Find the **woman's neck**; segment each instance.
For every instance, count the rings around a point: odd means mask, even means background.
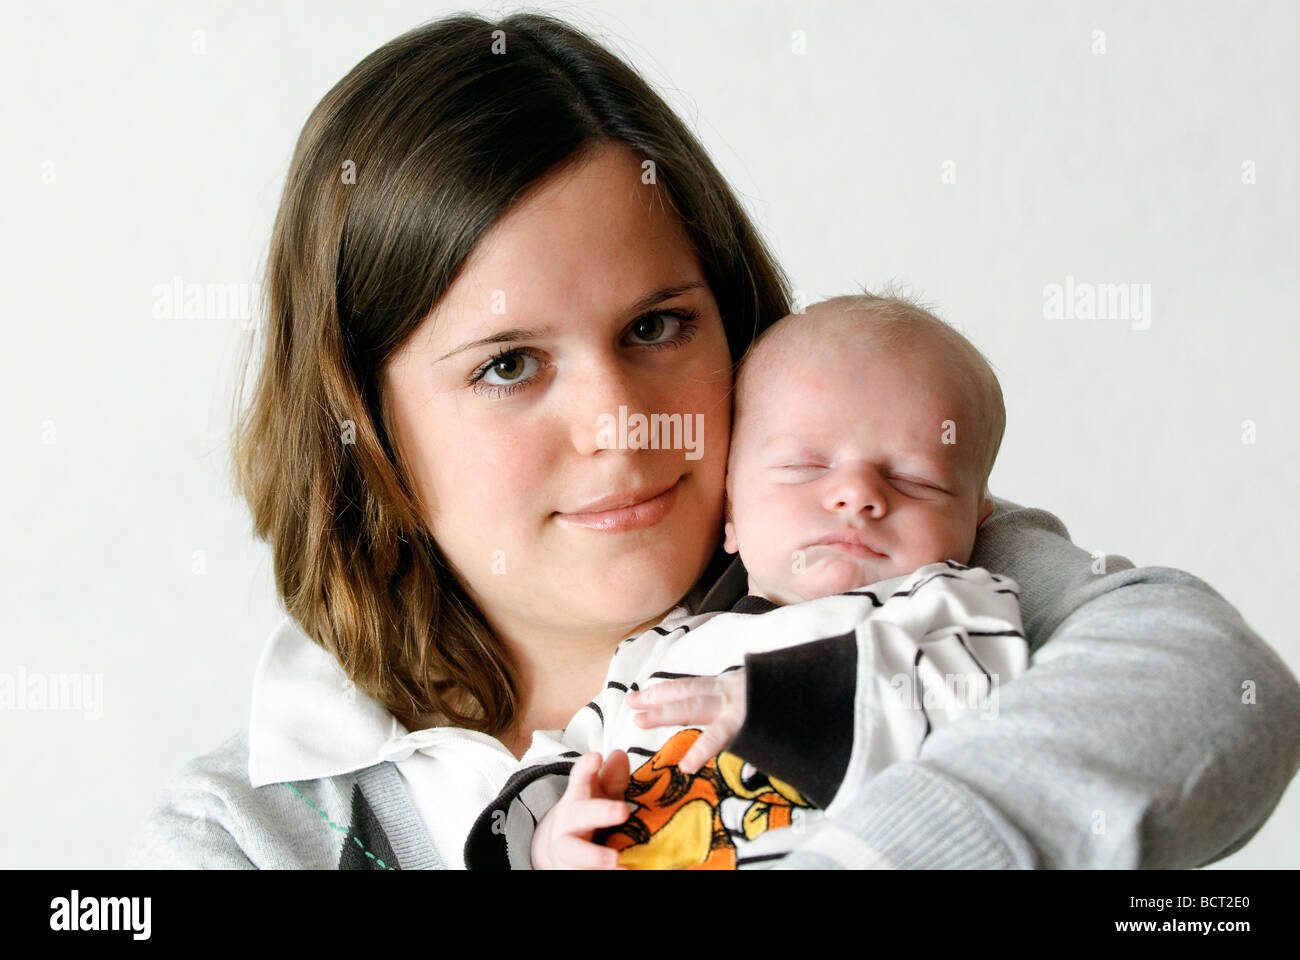
[[[599,693],[614,651],[622,640],[639,634],[662,620],[670,610],[632,629],[611,634],[580,634],[557,638],[528,637],[528,642],[506,642],[516,669],[518,699],[515,724],[508,730],[496,736],[518,759],[527,751],[535,730],[562,730],[581,708]],[[394,714],[409,731],[445,725],[445,720],[434,714],[411,716]]]
[[[601,692],[613,654],[622,640],[639,634],[662,620],[671,611],[667,610],[642,624],[613,633],[569,634],[562,637],[529,636],[526,642],[505,640],[517,670],[518,686],[518,706],[515,725],[499,739],[518,757],[527,751],[535,730],[563,730],[579,710]]]
[[[599,648],[583,656],[543,657],[543,663],[520,663],[519,699],[515,725],[499,739],[518,757],[526,751],[536,730],[562,730],[568,725],[573,716],[598,694],[608,670],[608,663],[621,637],[612,640],[608,647]]]

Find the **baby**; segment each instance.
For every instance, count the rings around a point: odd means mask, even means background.
[[[741,554],[750,593],[726,613],[691,614],[679,607],[657,627],[619,645],[601,693],[560,733],[538,731],[520,769],[478,820],[466,844],[466,864],[474,867],[721,868],[768,865],[784,856],[804,827],[847,803],[869,777],[894,760],[914,758],[931,730],[967,713],[1028,665],[1014,581],[967,566],[978,527],[994,509],[987,485],[1006,421],[999,384],[984,359],[961,335],[913,303],[869,294],[831,299],[776,322],[748,351],[736,381],[733,435],[728,463],[725,550]],[[632,773],[628,752],[643,760]]]
[[[987,484],[1002,439],[1005,417],[1000,386],[984,359],[958,332],[919,308],[894,298],[841,297],[813,306],[803,315],[787,316],[764,333],[742,363],[735,389],[734,429],[728,462],[726,551],[739,552],[749,576],[749,592],[782,605],[813,599],[911,572],[928,563],[950,559],[963,563],[971,556],[977,528],[994,510]]]

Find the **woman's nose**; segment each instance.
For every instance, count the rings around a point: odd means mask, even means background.
[[[888,509],[886,486],[879,472],[872,466],[859,462],[836,464],[832,470],[823,497],[824,508],[831,513],[851,517],[864,512],[873,518],[883,517]]]
[[[651,410],[646,404],[654,402],[654,391],[626,364],[611,358],[592,362],[570,372],[564,396],[573,445],[580,454],[589,455],[604,450],[623,452],[640,449],[637,440],[645,431],[637,432],[635,415],[642,415],[648,420],[651,414],[662,411]]]

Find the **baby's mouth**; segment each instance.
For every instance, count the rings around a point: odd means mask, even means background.
[[[887,558],[888,555],[882,552],[862,535],[852,531],[844,531],[823,538],[810,546],[821,546],[842,551],[851,555],[867,558]]]

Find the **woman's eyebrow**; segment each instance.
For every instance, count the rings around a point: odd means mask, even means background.
[[[551,334],[553,329],[548,327],[543,329],[512,328],[464,343],[433,361],[437,363],[463,351],[477,347],[492,344],[539,339]],[[703,280],[655,289],[634,302],[626,309],[626,313],[635,314],[692,290],[707,287]]]
[[[553,331],[551,327],[539,329],[513,328],[497,332],[488,336],[464,343],[433,362],[437,363],[463,351],[485,345],[527,340],[539,339],[548,335]]]
[[[627,313],[639,313],[662,302],[681,295],[692,290],[706,288],[706,283],[702,280],[656,289],[641,297],[627,308]]]

